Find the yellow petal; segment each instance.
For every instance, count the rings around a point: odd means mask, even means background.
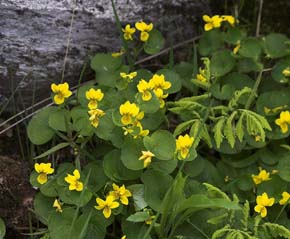
[[[38,183],[43,184],[47,182],[47,174],[43,173],[40,173],[37,178]]]
[[[111,209],[109,207],[105,207],[103,211],[103,214],[105,218],[109,218],[111,214]]]

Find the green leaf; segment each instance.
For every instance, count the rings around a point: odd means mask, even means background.
[[[135,184],[127,187],[128,189],[132,194],[133,199],[134,203],[135,210],[138,211],[143,209],[148,206],[148,205],[144,198],[144,185],[142,184]]]
[[[148,34],[150,35],[148,41],[145,42],[144,46],[144,50],[146,53],[151,55],[154,54],[158,53],[162,48],[164,44],[164,39],[162,35],[158,30],[154,29]]]
[[[152,93],[152,98],[148,101],[143,101],[142,98],[141,93],[137,94],[137,101],[139,108],[140,106],[140,111],[144,111],[145,115],[147,113],[153,113],[157,112],[160,108],[160,104],[159,100],[153,92]]]
[[[0,218],[0,239],[3,239],[6,233],[6,227],[4,222],[2,218]]]
[[[263,68],[263,64],[260,63],[251,58],[243,58],[239,59],[237,64],[238,72],[243,73],[254,72],[258,72],[262,70]]]
[[[60,109],[55,112],[54,112],[49,115],[49,120],[48,122],[50,127],[56,130],[60,131],[67,132],[68,129],[70,129],[70,113],[68,110],[64,109]]]
[[[221,143],[223,140],[224,134],[223,136],[223,131],[226,119],[226,118],[222,117],[224,118],[219,119],[213,128],[214,136],[214,137],[216,144],[217,148],[220,148]]]
[[[129,169],[124,166],[120,158],[121,154],[122,153],[118,150],[114,150],[108,153],[107,153],[105,157],[104,156],[103,166],[106,176],[113,180],[117,182],[125,180],[133,180],[139,178],[142,172],[143,171],[134,171]]]
[[[58,110],[58,108],[56,107],[48,107],[43,109],[35,115],[33,117],[29,123],[27,129],[28,136],[30,140],[33,144],[38,145],[44,144],[51,140],[53,137],[55,133],[53,129],[49,127],[48,120],[50,115]]]
[[[236,44],[243,38],[246,36],[246,32],[239,28],[235,27],[233,28],[229,28],[226,33],[225,31],[223,34],[223,39],[228,43],[232,44]]]
[[[173,158],[175,150],[175,140],[173,136],[169,131],[163,130],[158,130],[153,133],[150,137],[148,136],[144,137],[144,138],[143,142],[147,150],[151,151],[155,156],[157,158],[161,160],[169,160]]]
[[[257,39],[251,38],[246,38],[248,39],[243,39],[240,44],[241,46],[238,52],[241,56],[252,58],[256,60],[258,59],[261,53],[261,47],[260,43]]]
[[[126,137],[125,141],[121,149],[121,159],[123,163],[128,169],[135,170],[139,170],[144,168],[142,160],[139,160],[139,158],[142,154],[142,151],[145,151],[143,143],[141,139],[134,139],[127,137]]]
[[[210,68],[211,74],[215,76],[215,77],[219,77],[224,75],[228,73],[232,70],[235,65],[235,59],[232,55],[232,53],[228,50],[223,50],[213,54],[212,59],[211,57]]]
[[[175,93],[180,91],[182,84],[181,85],[181,80],[179,74],[178,74],[172,70],[166,69],[162,69],[158,71],[155,73],[159,75],[163,74],[165,77],[165,81],[169,81],[171,83],[171,87],[167,90],[165,91],[170,94]]]
[[[47,156],[57,151],[70,145],[70,143],[64,142],[62,143],[60,143],[54,146],[45,152],[41,154],[34,158],[35,159],[39,159]]]
[[[286,58],[279,61],[275,64],[271,73],[272,77],[275,81],[283,84],[289,82],[289,79],[282,74],[283,70],[290,66],[290,58]]]
[[[223,46],[222,37],[220,31],[216,29],[210,31],[208,31],[204,33],[199,41],[198,47],[199,53],[203,56],[207,56],[211,54],[222,47]]]
[[[92,58],[91,63],[91,68],[97,72],[112,72],[119,68],[121,66],[122,62],[121,63],[121,58],[119,57],[116,58],[111,56],[111,54],[107,54],[99,53]]]
[[[87,204],[91,199],[93,195],[92,194],[89,190],[84,187],[83,191],[79,192],[74,190],[74,191],[69,190],[69,186],[68,185],[65,187],[63,187],[59,189],[59,196],[61,200],[62,201],[67,204],[73,204],[77,206],[81,206],[81,207]]]
[[[44,184],[40,185],[40,191],[44,196],[51,197],[56,197],[58,196],[58,192],[59,186],[57,183],[57,182],[56,178],[52,178],[50,179]]]
[[[284,56],[289,55],[290,51],[289,42],[289,40],[285,35],[277,33],[274,33],[270,34],[263,39],[264,44],[264,48],[265,52],[269,57],[274,58],[279,58]]]
[[[123,220],[122,223],[122,230],[124,235],[126,235],[126,239],[151,239],[151,237],[149,236],[145,238],[144,237],[145,234],[148,228],[148,226],[144,223],[136,223],[130,222],[126,220]]]
[[[238,121],[236,125],[236,134],[240,142],[242,142],[242,141],[244,137],[244,131],[243,122],[245,114],[243,112],[240,116]]]
[[[279,173],[278,173],[281,178],[287,182],[290,182],[290,173],[289,175],[290,169],[290,155],[289,153],[287,154],[281,158],[279,160],[278,164],[277,169]]]
[[[174,136],[175,137],[187,130],[189,129],[195,120],[188,120],[188,121],[180,123],[175,129],[173,134]]]
[[[52,198],[46,197],[41,193],[37,193],[34,199],[33,205],[34,203],[34,208],[35,212],[43,224],[47,225],[49,216],[50,213],[55,210],[53,207],[53,205],[55,198]]]
[[[150,218],[150,216],[148,212],[142,211],[144,212],[136,212],[135,214],[131,215],[127,218],[128,221],[135,222],[143,222]]]
[[[192,161],[186,162],[183,169],[183,172],[187,175],[191,177],[195,177],[201,174],[205,168],[205,159],[199,155]]]
[[[231,117],[228,117],[224,126],[224,134],[226,138],[231,146],[233,148],[235,144],[235,133],[233,127],[233,122],[237,113],[237,111],[235,111],[229,116]]]
[[[287,108],[290,104],[290,95],[289,90],[284,89],[286,90],[278,90],[270,91],[263,93],[258,97],[256,105],[257,109],[257,113],[263,115],[276,115],[281,111]],[[268,112],[267,109],[271,111]]]
[[[171,176],[165,174],[157,171],[151,170],[147,170],[146,172],[142,174],[141,179],[144,184],[145,188],[144,195],[145,200],[151,208],[152,208],[156,211],[160,211],[161,209],[161,203],[164,197],[167,190],[170,186],[171,185],[173,180]]]
[[[86,165],[83,170],[83,172],[86,176],[90,171],[90,176],[88,180],[87,186],[90,191],[92,192],[96,192],[100,190],[107,182],[109,180],[105,174],[104,171],[102,163],[99,161],[95,161],[97,162],[92,162]]]
[[[163,161],[157,161],[153,159],[153,163],[152,161],[151,166],[155,171],[159,171],[166,174],[170,174],[171,173],[176,169],[178,161],[176,160],[170,160],[166,161],[162,160]]]

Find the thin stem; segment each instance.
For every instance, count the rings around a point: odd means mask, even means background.
[[[256,32],[256,37],[259,37],[260,31],[261,20],[262,14],[263,4],[263,0],[260,0],[259,3],[259,9],[257,21]]]
[[[262,69],[259,73],[254,86],[252,92],[249,97],[247,103],[246,101],[245,109],[249,110],[247,109],[249,109],[256,94],[258,88],[261,82],[263,71]]]
[[[71,38],[72,31],[74,19],[76,7],[76,1],[74,1],[74,5],[71,19],[70,24],[69,32],[67,42],[65,54],[63,65],[63,67],[61,79],[61,83],[63,82],[64,78],[65,71],[66,67],[67,57],[69,49]]]
[[[275,224],[279,218],[287,206],[289,202],[289,199],[283,206],[279,212],[277,216],[274,221]]]
[[[198,227],[194,224],[188,220],[187,219],[187,223],[188,223],[193,227],[201,234],[205,237],[205,238],[210,239],[210,237],[207,237],[209,236]]]

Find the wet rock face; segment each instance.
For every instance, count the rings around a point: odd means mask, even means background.
[[[73,85],[77,82],[83,65],[96,52],[109,52],[119,50],[120,46],[119,33],[114,20],[114,16],[111,4],[109,0],[59,0],[0,0],[0,105],[8,99],[12,89],[18,88],[19,107],[31,105],[32,101],[32,92],[35,88],[36,101],[49,96],[49,85],[53,82],[59,82],[61,78],[68,37],[73,9],[75,10],[72,32],[64,79]],[[203,14],[209,12],[208,0],[199,1],[185,0],[115,0],[117,10],[122,23],[134,22],[142,19],[153,22],[157,28],[176,42],[192,37],[196,33],[192,23]]]

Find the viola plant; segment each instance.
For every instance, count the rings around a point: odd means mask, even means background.
[[[156,70],[142,68],[136,61],[145,54],[154,55],[163,48],[164,39],[157,26],[149,21],[140,21],[119,26],[123,45],[118,53],[97,53],[91,60],[90,65],[95,74],[95,78],[78,87],[75,93],[71,91],[68,83],[51,84],[52,101],[56,104],[43,109],[32,118],[27,129],[29,139],[44,152],[35,157],[36,163],[30,178],[31,184],[38,190],[34,202],[34,212],[48,229],[36,233],[45,233],[45,238],[57,239],[62,238],[83,239],[96,238],[121,238],[132,239],[169,238],[240,238],[267,239],[290,238],[289,202],[290,198],[290,153],[289,149],[290,101],[289,71],[290,63],[290,41],[286,35],[273,33],[260,37],[248,36],[243,22],[230,15],[204,16],[203,31],[195,46],[191,61],[178,63],[172,48],[169,63]]]

